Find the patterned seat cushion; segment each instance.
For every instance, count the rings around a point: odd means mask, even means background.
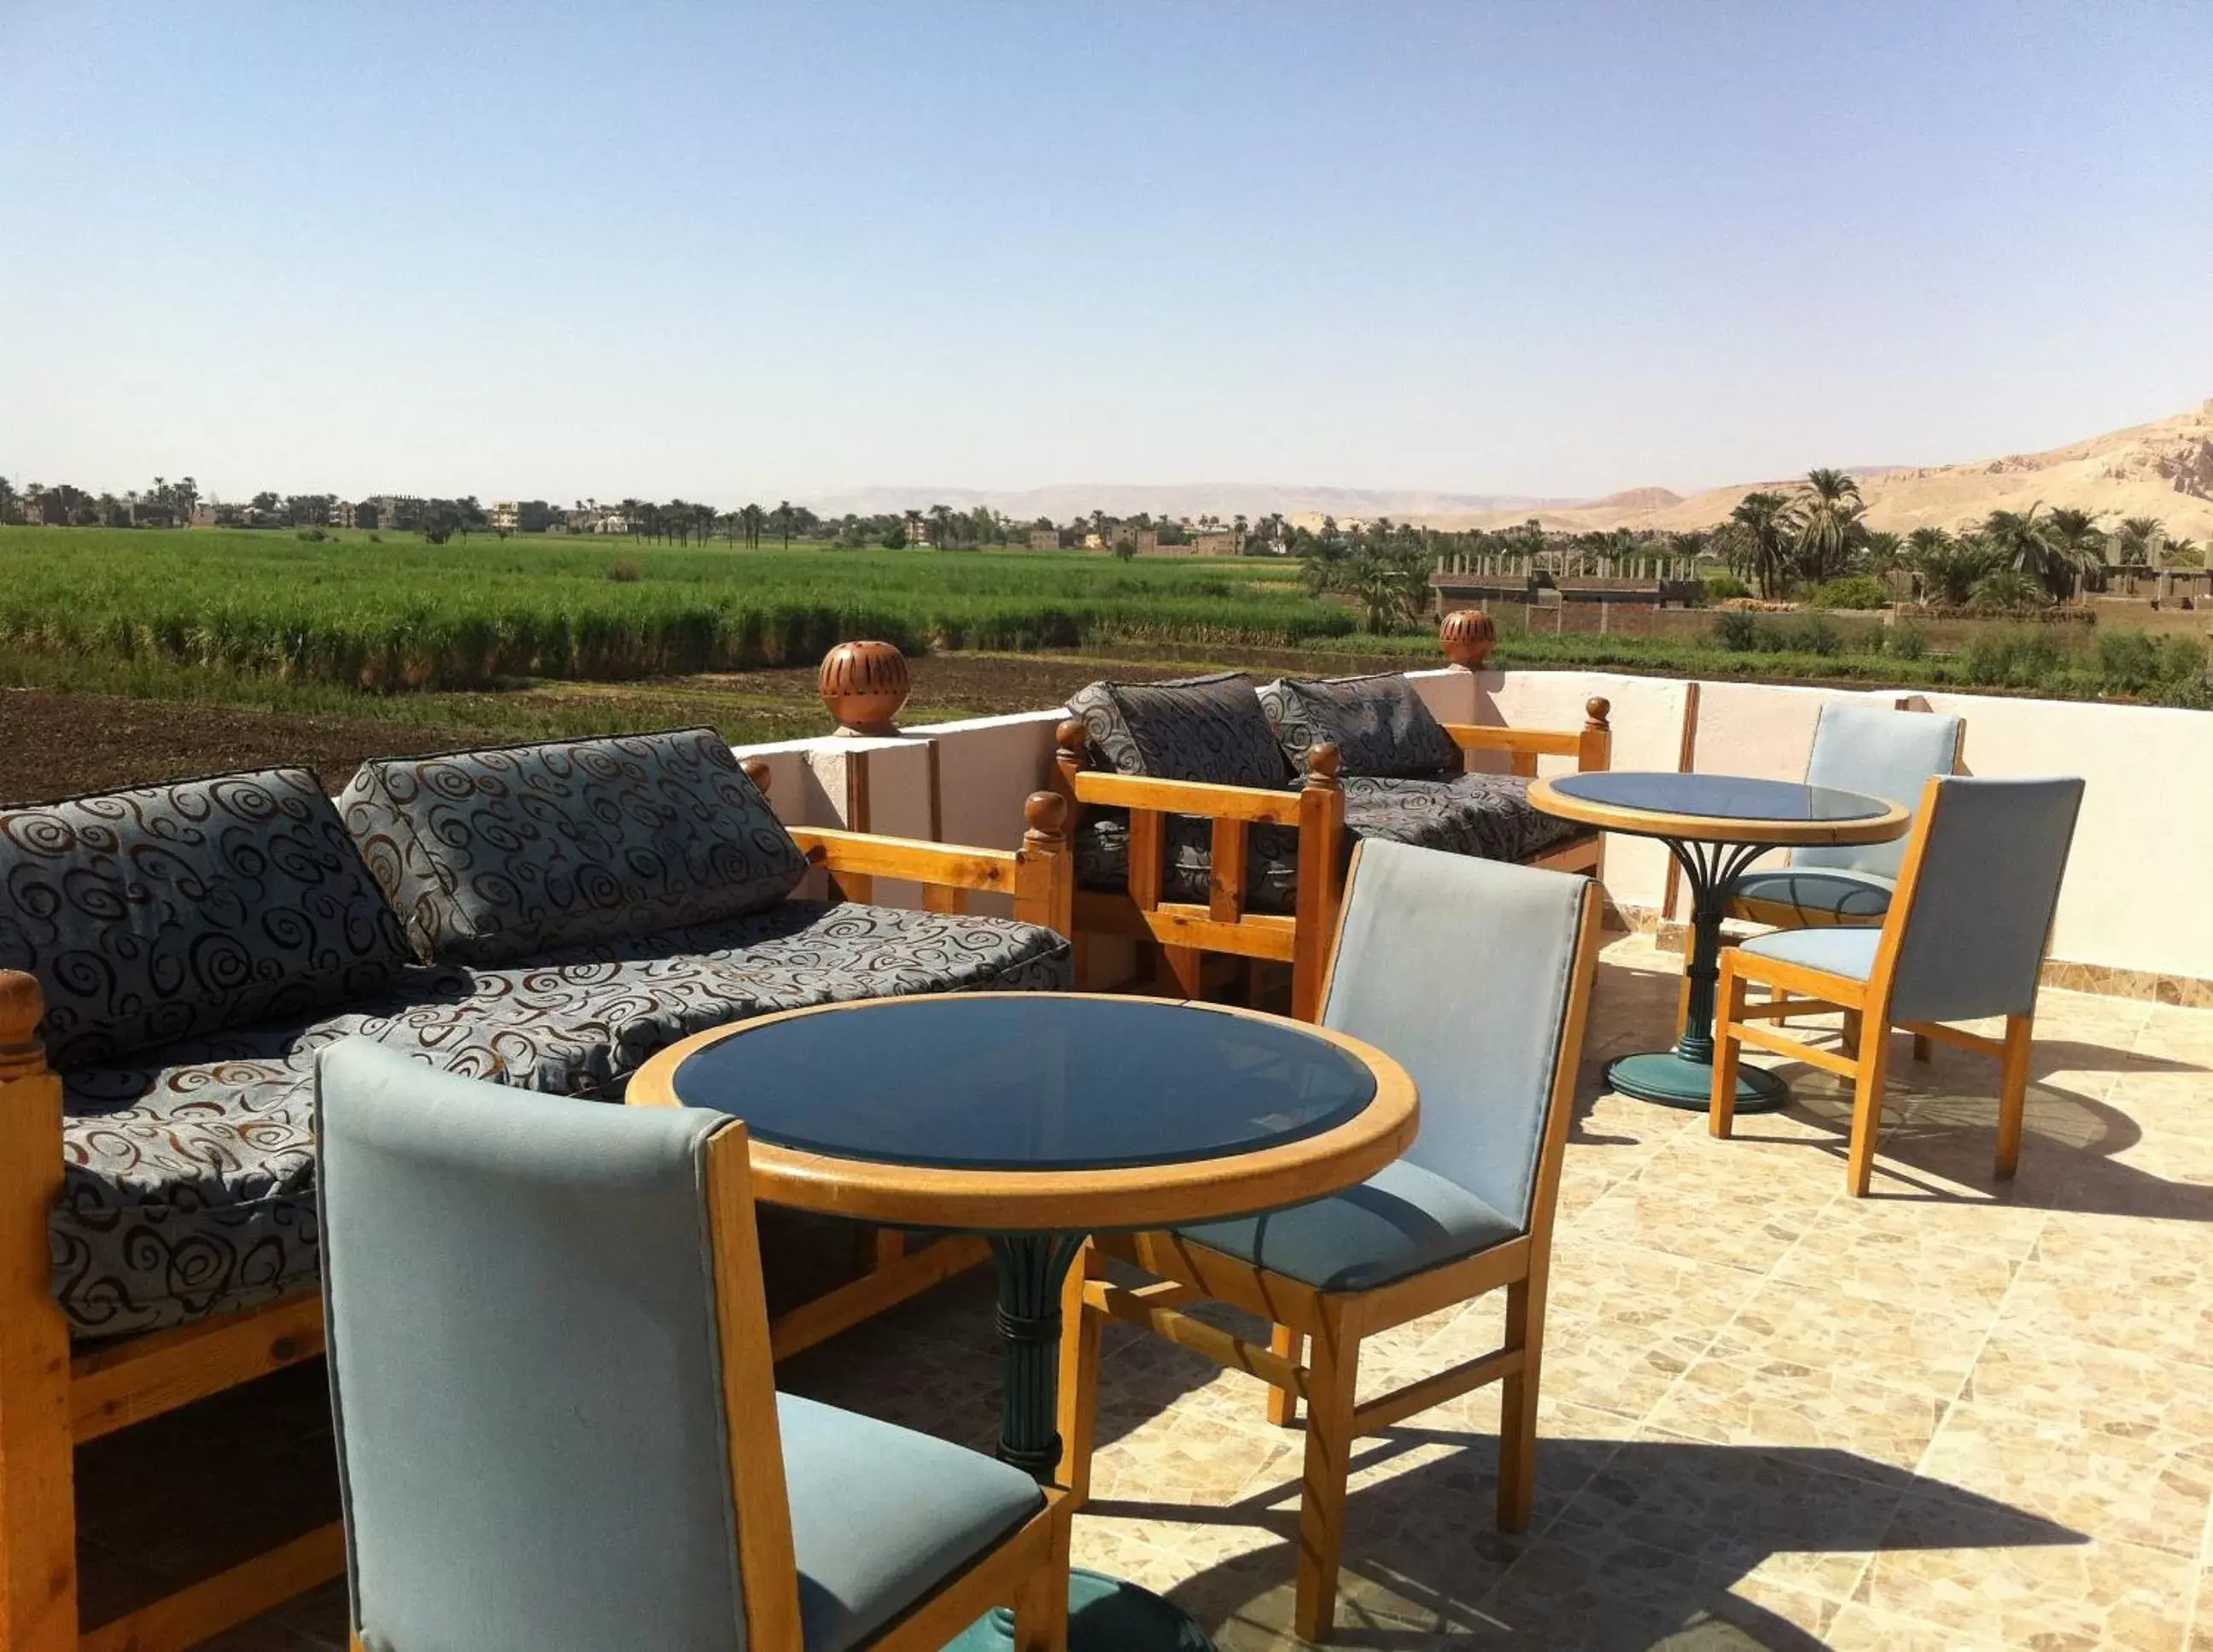
[[[555,954],[577,961],[632,959],[656,950],[683,954],[725,972],[766,1012],[868,997],[960,991],[1064,991],[1072,979],[1072,954],[1066,939],[1048,928],[1003,919],[846,903],[788,901],[765,911]]]
[[[558,947],[643,935],[680,924],[738,916],[776,905],[805,874],[802,854],[723,741],[709,728],[378,760],[359,770],[340,799],[346,825],[404,925],[407,943],[424,962],[499,963],[534,958]]]
[[[1253,686],[1242,674],[1225,674],[1145,684],[1094,682],[1071,697],[1067,708],[1085,723],[1094,760],[1120,775],[1273,789],[1284,785],[1290,775]]]
[[[1447,779],[1401,779],[1354,776],[1344,779],[1347,859],[1353,842],[1373,838],[1496,860],[1524,861],[1580,835],[1582,828],[1536,809],[1527,799],[1527,781],[1506,775],[1463,774]],[[1295,904],[1297,838],[1290,827],[1254,826],[1248,838],[1247,911],[1277,914],[1293,911]],[[1209,899],[1212,833],[1209,822],[1188,817],[1169,817],[1165,832],[1167,853],[1163,899],[1202,905]],[[1079,885],[1088,889],[1119,891],[1127,888],[1129,845],[1127,820],[1118,813],[1089,820],[1075,835],[1072,845]]]
[[[298,1018],[324,1005],[387,990],[408,961],[393,917],[314,775],[287,768],[183,782],[0,812],[0,967],[27,971],[39,979],[47,1003],[42,1032],[50,1058],[62,1070],[105,1062],[182,1038],[271,1020]]]
[[[79,1070],[66,1081],[64,1192],[51,1222],[55,1292],[79,1338],[140,1333],[270,1301],[312,1283],[318,1271],[312,1132],[314,1052],[339,1037],[367,1036],[439,1068],[538,1091],[614,1100],[643,1061],[681,1037],[757,1014],[862,997],[958,990],[1055,990],[1070,984],[1070,946],[1053,930],[1005,920],[816,902],[788,902],[765,911],[643,937],[570,948],[550,961],[509,968],[411,969],[389,993],[318,1019],[236,1031],[173,1045],[131,1064]]]
[[[1463,765],[1460,748],[1405,675],[1393,673],[1328,680],[1280,680],[1261,686],[1257,694],[1288,763],[1302,772],[1311,747],[1326,741],[1338,746],[1342,776],[1434,778],[1458,771]]]

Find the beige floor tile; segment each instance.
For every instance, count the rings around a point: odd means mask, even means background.
[[[2213,1375],[2203,1366],[2167,1360],[2006,1324],[1993,1332],[1978,1359],[1961,1397],[1978,1411],[2058,1425],[2088,1442],[2112,1436],[2125,1439],[2190,1438],[2213,1440]]]
[[[1674,1256],[1765,1273],[1804,1234],[1815,1207],[1771,1209],[1754,1202],[1731,1201],[1722,1206],[1686,1199],[1680,1190],[1646,1184],[1641,1176],[1613,1189],[1579,1217],[1576,1228],[1579,1238],[1624,1246],[1642,1246]]]
[[[2027,1533],[1961,1538],[1977,1529],[1948,1497],[1928,1496],[1904,1504],[1861,1587],[1861,1602],[1875,1612],[1929,1623],[1960,1635],[1966,1643],[2039,1649],[2128,1649],[2134,1652],[2171,1652],[2183,1644],[2198,1578],[2195,1558],[2120,1540],[2058,1532],[2041,1537]]]
[[[1945,1398],[1856,1371],[1806,1366],[1760,1353],[1715,1351],[1695,1363],[1649,1419],[1649,1426],[1715,1443],[1819,1449],[1832,1453],[1834,1472],[1880,1479],[1914,1466],[1932,1439],[1947,1407]]]
[[[2010,1652],[2003,1642],[1966,1637],[1957,1630],[1882,1612],[1856,1603],[1844,1606],[1828,1625],[1823,1643],[1832,1652]]]
[[[2055,1267],[2046,1260],[2025,1265],[2005,1302],[2003,1320],[2009,1326],[2204,1365],[2213,1365],[2213,1298],[2205,1295],[2203,1269],[2167,1271],[2155,1265],[2132,1267],[2107,1274]]]
[[[1771,1277],[1716,1338],[1713,1351],[1811,1369],[1851,1372],[1948,1400],[1960,1390],[1997,1316],[1997,1306],[1987,1299],[1934,1291],[1917,1292],[1903,1301],[1882,1301],[1830,1284]]]
[[[2213,1503],[2213,1446],[2202,1438],[2167,1433],[2135,1436],[2107,1430],[2087,1434],[2063,1422],[1996,1412],[1963,1403],[1952,1408],[1919,1466],[1925,1478],[2058,1524],[2088,1537],[2170,1551],[2196,1559],[2203,1545],[2209,1506]]]

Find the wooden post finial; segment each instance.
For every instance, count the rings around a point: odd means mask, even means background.
[[[1031,793],[1025,801],[1024,810],[1027,828],[1025,844],[1030,847],[1056,846],[1065,841],[1069,808],[1067,798],[1056,792],[1042,790]]]
[[[770,789],[771,774],[771,766],[765,759],[757,756],[750,756],[741,760],[741,770],[759,792],[765,797]]]
[[[1335,788],[1339,784],[1338,773],[1341,758],[1338,747],[1334,742],[1323,741],[1316,744],[1309,749],[1305,784],[1310,787]]]
[[[36,978],[25,972],[0,971],[0,1081],[40,1076],[46,1071],[45,1054],[38,1032],[45,1010],[41,988]]]
[[[1609,728],[1610,701],[1603,697],[1594,697],[1587,701],[1586,709],[1588,727],[1601,729]]]
[[[1088,728],[1081,718],[1070,717],[1059,722],[1056,730],[1056,745],[1062,758],[1074,758],[1080,760],[1087,755],[1088,742]]]

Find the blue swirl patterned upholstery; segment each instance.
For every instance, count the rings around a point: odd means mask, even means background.
[[[1350,679],[1320,680],[1283,679],[1263,686],[1256,692],[1284,755],[1295,770],[1303,771],[1308,752],[1318,743],[1332,743],[1338,748],[1341,776],[1429,779],[1461,769],[1460,749],[1404,674],[1390,673]]]
[[[1064,989],[1071,974],[1069,943],[1050,929],[993,918],[789,899],[637,935],[587,921],[582,938],[503,966],[410,964],[393,916],[312,775],[283,771],[203,781],[0,814],[0,966],[30,969],[47,993],[49,1052],[64,1082],[64,1191],[49,1225],[56,1295],[79,1339],[135,1335],[258,1304],[312,1285],[319,1269],[313,1128],[314,1052],[345,1036],[369,1038],[438,1070],[545,1093],[613,1100],[644,1059],[684,1036],[765,1012],[846,998],[940,991]],[[488,801],[469,828],[473,866],[490,875],[486,843],[530,835],[503,827]],[[168,960],[249,957],[204,984]],[[556,829],[528,791],[501,796],[539,832]],[[542,772],[589,772],[549,753]],[[654,795],[697,797],[680,784]]]
[[[63,1066],[100,1061],[226,1026],[300,1015],[333,1002],[386,990],[408,961],[391,912],[314,775],[292,768],[203,779],[0,811],[0,966],[38,978],[47,1005],[41,1033],[52,1058]]]
[[[409,945],[421,961],[495,963],[536,956],[548,948],[755,911],[783,899],[805,875],[805,859],[725,743],[709,728],[377,760],[364,765],[339,798],[349,830],[404,924]]]

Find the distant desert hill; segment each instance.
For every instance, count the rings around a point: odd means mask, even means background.
[[[2157,517],[2173,537],[2213,538],[2213,400],[2192,411],[2037,454],[1932,467],[1890,467],[1856,471],[1872,527],[1902,532],[1929,525],[1955,528],[1978,523],[1993,509],[2062,505],[2100,513],[2107,522],[2131,516]],[[1683,498],[1662,488],[1637,489],[1586,503],[1541,509],[1533,513],[1545,527],[1572,531],[1637,528],[1682,530],[1710,527],[1723,521],[1746,494],[1759,488],[1789,494],[1801,479],[1788,478],[1706,491]],[[1503,527],[1526,520],[1530,513],[1509,509],[1429,518],[1437,527]]]
[[[1449,528],[1511,527],[1533,517],[1547,527],[1571,531],[1650,528],[1675,531],[1714,527],[1756,488],[1789,493],[1802,479],[1791,477],[1707,490],[1686,497],[1658,486],[1637,487],[1588,501],[1442,492],[1244,484],[1155,485],[1083,483],[1013,491],[942,487],[875,487],[814,497],[802,502],[826,515],[892,513],[942,503],[963,510],[986,503],[1021,521],[1044,516],[1064,523],[1100,510],[1115,516],[1257,518],[1277,512],[1313,527],[1325,516],[1364,521],[1381,516]],[[1903,532],[1926,524],[1957,528],[1978,522],[1992,509],[2063,505],[2097,512],[2108,522],[2129,516],[2155,516],[2173,536],[2213,540],[2213,400],[2192,411],[2041,453],[1931,467],[1855,468],[1871,527]]]

